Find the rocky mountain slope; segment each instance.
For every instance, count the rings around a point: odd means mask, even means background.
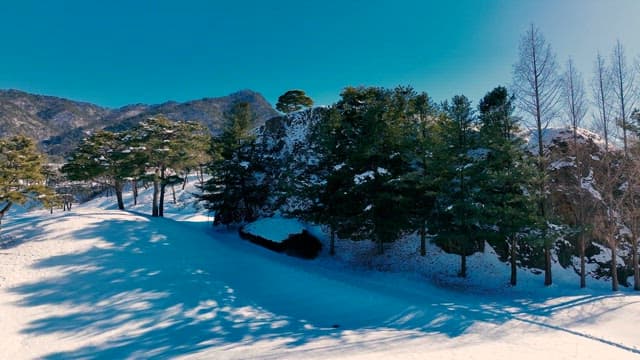
[[[23,134],[37,139],[48,154],[56,156],[62,156],[69,152],[82,139],[85,131],[105,128],[118,130],[129,127],[150,116],[162,114],[171,119],[197,121],[203,123],[215,134],[220,128],[224,112],[228,111],[236,102],[250,102],[258,126],[278,113],[258,92],[245,90],[217,98],[207,98],[180,103],[172,101],[156,105],[136,104],[114,109],[107,108],[84,102],[80,102],[51,96],[36,95],[16,90],[0,90],[0,137],[18,134]]]

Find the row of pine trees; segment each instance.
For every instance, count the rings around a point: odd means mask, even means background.
[[[210,165],[212,177],[204,184],[201,198],[216,215],[216,223],[229,224],[253,221],[271,205],[282,202],[269,200],[269,193],[303,200],[289,214],[326,226],[331,236],[330,253],[334,254],[336,238],[376,241],[379,254],[383,252],[385,245],[412,233],[419,233],[421,240],[421,255],[426,255],[426,243],[430,237],[446,251],[460,255],[460,276],[466,276],[466,257],[482,249],[486,240],[508,241],[512,250],[512,283],[516,284],[516,274],[518,241],[529,241],[541,237],[546,222],[536,216],[535,207],[540,174],[536,169],[534,159],[524,148],[517,117],[513,117],[513,98],[503,86],[487,93],[476,110],[465,96],[457,96],[442,104],[435,104],[426,93],[418,93],[408,86],[391,89],[372,87],[350,88],[345,88],[338,103],[320,112],[321,116],[310,126],[307,145],[317,157],[307,163],[301,175],[292,178],[282,174],[263,176],[274,169],[266,169],[265,152],[256,141],[251,128],[250,113],[247,109],[234,112],[228,119],[221,135],[213,140],[213,160]]]

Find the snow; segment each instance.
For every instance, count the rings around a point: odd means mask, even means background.
[[[419,240],[416,235],[386,246],[385,255],[377,256],[373,242],[338,240],[334,258],[324,251],[317,260],[309,261],[278,254],[240,239],[235,231],[211,228],[209,216],[192,203],[189,193],[195,191],[192,180],[185,191],[177,190],[177,204],[173,204],[168,190],[166,219],[148,217],[151,189],[141,189],[140,206],[130,206],[131,212],[115,210],[114,197],[99,198],[66,212],[35,211],[10,213],[3,224],[0,247],[0,358],[12,359],[149,358],[210,359],[542,359],[634,359],[640,354],[640,341],[636,329],[640,316],[640,297],[629,290],[611,294],[607,282],[588,278],[588,289],[579,289],[575,271],[554,265],[554,286],[543,287],[543,276],[519,268],[519,285],[508,287],[508,265],[499,261],[490,247],[468,258],[469,279],[456,277],[459,257],[445,253],[429,242],[426,257],[418,256]],[[260,231],[263,236],[286,225],[274,217]],[[326,244],[328,236],[316,227],[308,227]],[[124,200],[131,205],[129,192]]]
[[[287,239],[289,235],[302,233],[305,227],[301,222],[295,219],[291,219],[275,217],[276,218],[264,218],[248,224],[244,227],[244,231],[251,234],[258,235],[265,239],[275,242],[281,242]]]
[[[551,163],[548,168],[551,170],[558,170],[565,167],[575,167],[575,163],[573,159],[569,161],[565,160],[557,160]]]
[[[379,175],[386,176],[384,175],[389,175],[390,173],[387,169],[380,167],[377,168],[377,172]]]
[[[602,196],[599,191],[594,188],[593,184],[595,180],[594,179],[593,169],[590,169],[588,176],[581,179],[581,188],[582,188],[588,191],[595,199],[602,200]]]
[[[556,142],[563,141],[573,141],[573,130],[569,128],[547,128],[542,130],[542,138],[543,146],[546,150]],[[589,130],[581,128],[576,129],[578,143],[585,144],[589,139],[601,148],[604,149],[605,143],[603,139],[597,134]],[[530,152],[537,153],[538,149],[538,135],[536,129],[530,129],[527,138],[528,142],[527,147]]]
[[[359,185],[364,183],[375,178],[375,174],[372,170],[368,171],[355,175],[353,180],[356,185]]]

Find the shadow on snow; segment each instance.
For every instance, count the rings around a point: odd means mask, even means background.
[[[267,340],[281,340],[280,348],[289,349],[323,338],[341,339],[345,330],[364,332],[378,329],[409,330],[386,340],[435,334],[457,337],[477,322],[503,323],[510,320],[519,320],[549,328],[542,320],[557,312],[615,295],[580,295],[560,304],[537,308],[539,302],[497,300],[485,302],[474,297],[430,287],[431,293],[426,294],[419,289],[406,289],[400,284],[386,284],[382,287],[366,278],[376,273],[347,274],[320,268],[303,260],[281,256],[239,240],[235,235],[217,233],[163,219],[137,217],[137,221],[107,218],[72,234],[79,241],[101,236],[107,244],[83,252],[50,257],[37,263],[38,268],[59,267],[59,276],[11,289],[22,296],[21,306],[63,305],[73,310],[62,315],[54,314],[32,321],[23,332],[34,335],[62,332],[66,336],[92,336],[114,331],[118,334],[104,343],[47,355],[45,359],[104,359],[134,357],[165,358],[193,353],[213,346],[228,349]],[[584,315],[577,314],[576,322],[584,320]],[[592,319],[600,314],[589,314]],[[623,348],[622,344],[610,343]]]

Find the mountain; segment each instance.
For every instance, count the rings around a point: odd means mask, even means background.
[[[90,131],[105,128],[112,130],[120,130],[130,127],[151,116],[162,114],[171,119],[197,121],[205,125],[214,133],[220,129],[224,113],[238,102],[249,102],[253,110],[257,126],[262,125],[267,119],[279,115],[262,95],[250,90],[244,90],[223,97],[207,98],[180,103],[171,101],[156,105],[134,104],[112,109],[85,102],[79,102],[57,97],[32,94],[17,90],[0,90],[0,137],[21,134],[29,136],[37,140],[44,151],[53,156],[63,156],[73,149],[85,135],[86,131]]]
[[[40,140],[80,127],[92,127],[99,123],[104,117],[110,113],[109,109],[88,103],[69,100],[50,96],[36,95],[16,90],[0,90],[0,136],[6,136],[20,133],[28,135]]]

